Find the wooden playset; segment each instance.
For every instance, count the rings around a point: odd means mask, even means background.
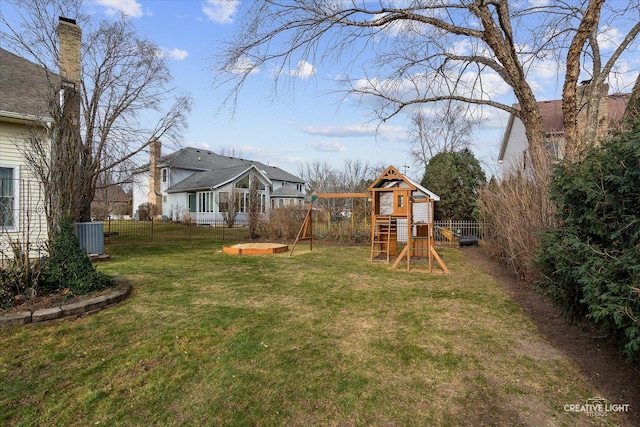
[[[290,254],[291,255],[299,241],[308,240],[312,249],[313,242],[312,219],[313,203],[319,198],[367,198],[372,201],[371,218],[371,262],[380,261],[389,262],[393,259],[392,269],[396,269],[402,260],[406,260],[407,270],[421,269],[432,273],[434,260],[443,272],[448,274],[449,270],[435,250],[434,243],[434,225],[433,216],[434,202],[439,200],[438,196],[411,179],[403,175],[394,166],[389,166],[368,188],[366,193],[325,193],[312,195],[308,210]],[[398,242],[406,244],[400,252]]]

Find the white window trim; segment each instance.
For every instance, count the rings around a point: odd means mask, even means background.
[[[14,191],[12,211],[14,213],[13,224],[11,227],[6,227],[0,224],[0,231],[11,232],[15,232],[19,231],[19,225],[20,190],[20,165],[12,164],[8,164],[0,163],[0,168],[8,168],[13,170]],[[15,215],[16,212],[19,215]]]

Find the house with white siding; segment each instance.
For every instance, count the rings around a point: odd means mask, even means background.
[[[20,243],[22,250],[28,250],[33,258],[43,251],[47,237],[47,224],[44,212],[44,195],[39,180],[34,175],[25,158],[25,154],[29,149],[30,139],[36,134],[50,143],[49,127],[53,121],[49,113],[48,100],[52,99],[52,81],[60,78],[41,67],[0,47],[0,259],[13,258],[12,244]]]
[[[54,122],[51,111],[54,103],[63,97],[65,87],[79,85],[81,29],[74,20],[61,17],[58,26],[60,61],[60,75],[0,47],[0,261],[13,257],[13,249],[18,243],[23,252],[37,258],[45,252],[48,238],[45,197],[42,184],[27,160],[28,153],[40,156],[50,156],[51,135]],[[46,153],[32,153],[34,139],[44,142]]]
[[[303,205],[305,196],[305,184],[302,179],[279,168],[256,161],[216,154],[208,150],[188,147],[165,156],[161,156],[161,142],[155,139],[150,145],[150,163],[134,171],[131,181],[133,185],[132,200],[134,218],[142,219],[144,211],[151,209],[152,215],[174,221],[187,221],[205,224],[226,221],[230,211],[235,213],[235,223],[243,224],[248,222],[250,194],[252,188],[257,191],[258,212],[265,215],[271,207]]]
[[[512,113],[509,118],[502,141],[498,158],[501,169],[502,176],[506,177],[518,174],[527,174],[532,167],[528,143],[523,122],[518,118],[516,114]],[[545,135],[545,145],[553,159],[564,159],[564,149],[565,138],[562,105],[562,100],[538,101],[539,108],[542,118]],[[608,94],[608,85],[601,85],[599,98],[597,132],[602,138],[612,131],[623,116],[629,100],[629,94]],[[584,127],[587,114],[586,101],[588,97],[590,86],[585,84],[578,88],[578,102],[583,106],[579,108],[578,119],[578,127]],[[518,111],[519,103],[513,107]]]

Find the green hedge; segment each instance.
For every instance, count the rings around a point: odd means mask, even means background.
[[[556,167],[550,189],[550,198],[557,206],[556,227],[542,234],[537,263],[542,276],[540,284],[558,305],[575,320],[582,317],[591,319],[606,332],[615,335],[623,347],[624,354],[631,360],[640,360],[640,263],[640,125],[636,123],[630,130],[588,150],[582,160],[574,163],[565,162]]]

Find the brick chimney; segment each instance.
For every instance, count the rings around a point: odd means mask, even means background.
[[[161,141],[155,137],[149,144],[150,152],[149,175],[149,190],[147,202],[151,205],[155,206],[155,208],[157,215],[162,215],[162,196],[160,190],[161,174],[161,170],[158,166],[161,156]],[[151,216],[155,216],[153,212]]]
[[[609,129],[609,100],[608,96],[609,84],[593,85],[589,81],[585,81],[582,85],[577,87],[577,94],[578,114],[577,119],[578,129],[583,133],[591,129],[595,130],[597,139],[601,139],[607,136]],[[589,123],[590,106],[588,105],[589,101],[592,97],[598,102],[593,106],[597,111],[597,123]]]
[[[60,74],[65,81],[76,84],[76,88],[79,89],[79,85],[81,81],[81,39],[82,33],[80,28],[73,19],[59,17],[58,33],[59,43],[59,60]]]
[[[58,33],[59,43],[59,72],[62,78],[62,93],[64,97],[64,115],[77,130],[79,135],[80,100],[81,72],[81,41],[82,33],[80,28],[73,19],[59,17]]]

